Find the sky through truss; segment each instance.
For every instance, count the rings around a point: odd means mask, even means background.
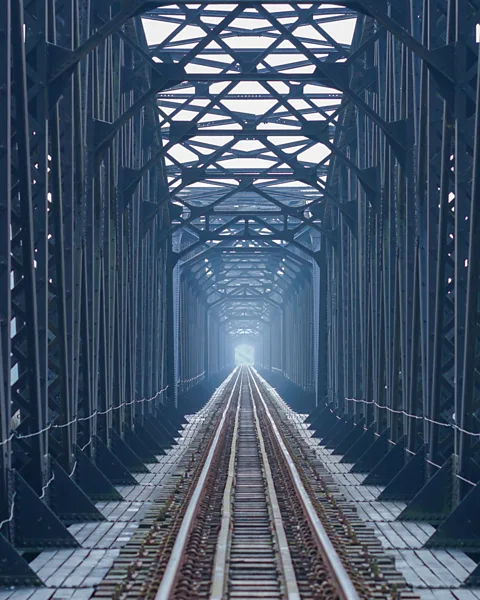
[[[329,86],[318,67],[347,61],[356,20],[355,12],[331,5],[193,5],[163,6],[145,15],[143,21],[151,54],[156,62],[172,72],[182,71],[179,82],[158,93],[157,102],[165,149],[165,163],[168,180],[174,227],[178,233],[179,263],[189,270],[206,291],[212,304],[226,297],[231,301],[219,307],[233,335],[253,335],[261,330],[260,315],[267,320],[272,319],[275,306],[280,306],[285,289],[294,284],[298,273],[310,263],[322,222],[326,182],[338,111],[342,99],[340,90]]]

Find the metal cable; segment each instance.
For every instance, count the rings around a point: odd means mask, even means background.
[[[1,522],[0,523],[0,530],[6,524],[12,521],[13,519],[14,513],[15,499],[17,492],[14,492],[12,498],[12,502],[10,510],[10,514],[9,518],[6,519]]]
[[[11,441],[13,438],[22,439],[28,439],[39,435],[51,429],[59,429],[67,427],[77,422],[84,422],[92,419],[97,415],[105,415],[115,410],[119,410],[120,408],[134,404],[140,404],[154,401],[158,396],[167,390],[169,386],[167,385],[151,397],[125,402],[117,406],[113,406],[104,411],[95,410],[92,414],[86,417],[80,417],[76,416],[67,423],[59,424],[50,423],[39,431],[26,434],[21,434],[14,432],[11,433],[8,438],[0,441],[0,447]],[[92,441],[90,440],[87,445]]]
[[[375,401],[369,401],[360,399],[352,398],[345,398],[346,401],[370,405],[374,405],[380,409],[383,409],[395,414],[399,414],[405,416],[409,418],[413,418],[417,420],[422,420],[426,422],[460,431],[460,432],[473,437],[480,437],[480,433],[477,433],[466,430],[455,424],[451,423],[445,423],[434,420],[424,416],[415,415],[408,413],[404,410],[399,410],[393,409],[387,406],[380,405]]]
[[[205,375],[205,371],[202,372],[194,377],[184,380],[178,382],[178,385],[182,385],[188,383],[189,383],[198,379],[204,375]]]

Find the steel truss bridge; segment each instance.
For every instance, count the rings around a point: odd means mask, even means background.
[[[0,581],[32,581],[33,575],[22,555],[76,543],[65,526],[83,518],[100,518],[93,501],[115,497],[114,483],[125,482],[169,437],[166,424],[175,417],[186,394],[202,380],[230,369],[239,342],[254,346],[256,366],[281,374],[314,397],[314,424],[366,458],[378,481],[390,484],[389,497],[410,501],[411,516],[439,524],[434,543],[479,550],[479,449],[480,157],[479,0],[352,0],[300,3],[198,1],[194,4],[132,0],[3,0],[0,5],[0,496]]]

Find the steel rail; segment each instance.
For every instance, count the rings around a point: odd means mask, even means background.
[[[277,441],[289,470],[298,495],[315,536],[324,561],[329,568],[334,577],[334,582],[337,588],[341,600],[360,600],[360,597],[329,537],[317,514],[317,513],[305,488],[295,464],[280,434],[261,391],[256,381],[256,373],[248,366],[249,375],[256,389],[258,396],[264,407],[265,413],[271,425],[275,437]]]
[[[195,519],[211,466],[212,461],[218,445],[221,434],[225,426],[227,416],[235,393],[239,393],[241,389],[239,385],[241,374],[241,370],[239,370],[233,387],[219,423],[207,457],[181,525],[158,590],[154,600],[168,600],[171,596],[173,590],[179,573],[188,539]]]
[[[210,600],[223,600],[225,587],[228,552],[230,537],[232,514],[232,503],[233,499],[232,495],[235,477],[235,467],[239,425],[240,402],[238,402],[235,420],[233,439],[231,445],[228,475],[223,497],[222,510],[222,520],[215,553],[212,581],[210,596]]]
[[[257,412],[255,401],[250,383],[247,378],[250,396],[252,400],[255,428],[258,439],[266,487],[265,492],[271,512],[271,524],[272,532],[275,537],[285,586],[287,600],[301,600],[286,534],[275,488],[268,458]],[[231,545],[232,527],[233,516],[232,512],[233,494],[236,471],[235,465],[237,456],[240,405],[240,401],[237,409],[233,439],[232,439],[228,478],[225,488],[222,506],[222,523],[216,547],[213,574],[210,595],[210,600],[222,600],[225,596],[225,588],[228,572],[229,549]]]
[[[283,573],[286,592],[286,596],[288,600],[300,600],[301,596],[298,588],[296,576],[284,526],[282,517],[269,462],[261,429],[255,399],[250,382],[248,381],[249,388],[252,401],[256,430],[258,436],[265,477],[267,486],[267,492],[272,514],[272,524],[278,547]]]

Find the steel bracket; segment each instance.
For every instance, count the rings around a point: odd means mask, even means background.
[[[137,423],[135,427],[138,434],[141,438],[144,443],[151,452],[158,456],[165,455],[165,450],[169,447],[161,442],[155,430],[152,435],[151,431],[146,428],[142,423]]]
[[[453,487],[453,459],[452,455],[437,472],[427,481],[397,518],[399,520],[413,520],[424,521],[434,524],[439,524],[449,515],[452,509]]]
[[[123,498],[113,485],[112,483],[90,459],[84,451],[77,447],[76,452],[77,467],[75,473],[75,479],[78,485],[91,500],[96,501],[121,501]]]
[[[97,465],[104,474],[114,485],[137,485],[138,483],[127,468],[121,461],[103,441],[97,436],[95,436],[96,458]]]
[[[27,562],[10,543],[4,536],[0,534],[0,586],[10,587],[27,586],[43,586],[42,582],[31,568]]]
[[[480,548],[480,513],[479,509],[480,501],[480,484],[476,484],[470,491],[439,526],[425,544],[425,548],[435,548],[442,547],[457,548],[461,549],[465,552],[478,552]]]
[[[337,421],[337,426],[333,427],[329,435],[326,435],[322,441],[322,445],[323,445],[328,449],[333,449],[353,430],[354,426],[353,417],[348,417],[348,415]]]
[[[174,142],[177,143],[184,140],[189,139],[199,134],[198,128],[196,124],[193,124],[189,121],[171,121],[169,131],[169,136],[170,142]]]
[[[158,460],[154,453],[150,451],[150,450],[145,443],[137,434],[137,433],[131,430],[127,430],[125,433],[125,439],[126,443],[130,446],[137,456],[141,459],[143,463],[149,464],[158,462]]]
[[[129,471],[136,473],[147,473],[150,471],[143,462],[130,446],[120,436],[112,427],[110,431],[112,451]]]
[[[386,501],[399,501],[408,502],[412,500],[416,493],[421,489],[425,482],[426,472],[425,464],[426,452],[426,445],[422,445],[415,454],[409,458],[409,454],[405,451],[405,456],[407,461],[403,468],[398,472],[381,493],[377,500]]]
[[[364,419],[363,416],[357,424],[353,423],[353,428],[336,444],[333,452],[331,453],[334,455],[344,455],[347,450],[354,444],[358,441],[365,431],[363,427],[364,423]]]
[[[384,456],[389,451],[389,441],[390,429],[386,428],[373,442],[365,451],[355,463],[350,470],[351,473],[366,473],[372,470],[378,462],[380,457]]]
[[[51,458],[51,465],[52,473],[55,477],[51,485],[52,491],[50,495],[51,507],[57,516],[67,525],[80,522],[89,521],[102,521],[106,519],[95,506],[92,501],[75,481],[64,470],[55,459]],[[78,466],[78,462],[76,463],[75,471]]]
[[[395,475],[404,465],[404,457],[405,439],[403,436],[396,444],[389,449],[385,455],[381,456],[379,461],[369,473],[362,483],[366,485],[386,485],[392,480]]]
[[[334,415],[331,411],[329,407],[325,407],[316,418],[310,425],[309,429],[313,430],[313,437],[320,438],[324,436],[327,431],[334,425],[335,425],[337,420]]]
[[[32,551],[38,551],[54,547],[78,547],[79,544],[66,527],[47,504],[42,500],[17,471],[13,471],[16,498],[14,510],[14,543],[16,548]]]

